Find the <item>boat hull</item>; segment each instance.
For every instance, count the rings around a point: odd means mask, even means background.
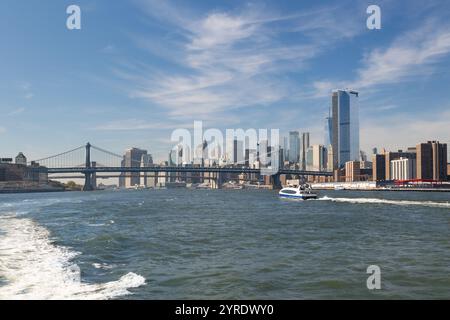
[[[284,194],[280,193],[279,196],[282,198],[298,199],[303,200],[317,199],[317,195],[315,194],[306,194],[300,195],[288,194]]]

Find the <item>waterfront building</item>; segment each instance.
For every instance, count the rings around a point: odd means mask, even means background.
[[[374,154],[372,157],[372,177],[373,181],[385,181],[386,179],[386,159],[384,154]]]
[[[361,172],[360,169],[360,162],[358,161],[349,161],[345,163],[345,181],[347,182],[351,182],[360,181]]]
[[[295,163],[299,162],[300,152],[300,135],[298,131],[291,131],[289,134],[289,160],[291,163]]]
[[[391,161],[401,159],[401,158],[416,159],[416,153],[414,152],[409,152],[411,151],[404,152],[403,150],[399,150],[396,152],[386,152],[384,153],[385,159],[385,176],[386,174],[385,180],[393,180],[391,172]],[[408,149],[412,151],[414,150],[410,149]]]
[[[401,159],[393,160],[391,162],[390,170],[391,174],[391,180],[411,180],[416,178],[416,159],[410,158],[399,158]]]
[[[20,153],[15,157],[15,164],[21,165],[25,165],[26,167],[27,163],[27,159],[23,153],[22,152],[18,152]]]
[[[416,146],[417,154],[417,179],[428,180],[443,181],[447,180],[447,144],[442,144],[438,141],[429,141],[426,143],[421,143]]]
[[[39,167],[39,164],[34,164],[31,166],[27,166],[20,164],[13,164],[11,160],[8,162],[4,162],[0,163],[0,182],[29,182],[48,183],[48,174],[45,172],[36,172],[31,169]]]
[[[352,90],[334,90],[332,94],[332,134],[333,156],[333,165],[334,169],[342,167],[347,161],[359,161],[360,154],[359,129],[359,110],[358,101],[359,93]]]

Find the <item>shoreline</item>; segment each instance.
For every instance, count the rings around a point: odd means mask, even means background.
[[[336,190],[332,188],[313,188],[314,190],[321,191],[341,191],[345,192],[349,191],[376,192],[434,192],[444,193],[446,192],[450,193],[450,189],[423,189],[413,188],[406,189],[398,188],[391,188],[387,189],[381,188],[367,189],[361,188]],[[0,194],[14,194],[37,193],[44,193],[67,192],[81,192],[81,190],[57,189],[44,189],[18,189],[4,190],[0,190]],[[236,191],[245,190],[269,190],[264,188],[258,189],[226,189],[213,189],[216,190],[232,190]],[[214,190],[212,189],[194,189],[197,190]],[[106,189],[102,190],[100,189],[94,191],[105,191]],[[187,190],[190,188],[181,188]],[[279,189],[270,189],[276,191]]]
[[[34,193],[47,193],[64,192],[69,192],[72,190],[0,190],[0,194],[15,194]]]

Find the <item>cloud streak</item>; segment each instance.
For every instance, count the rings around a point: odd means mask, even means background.
[[[375,49],[365,55],[362,61],[362,66],[356,70],[356,78],[353,80],[342,80],[334,81],[328,80],[318,81],[313,84],[315,91],[315,96],[319,97],[328,95],[332,89],[343,87],[353,88],[357,90],[370,90],[375,89],[383,85],[393,84],[415,80],[421,77],[429,76],[436,72],[435,64],[450,54],[450,25],[441,23],[435,20],[429,20],[415,30],[407,32],[393,41],[393,43],[384,49]]]
[[[173,6],[167,1],[163,3],[152,1],[139,3],[154,18],[157,11],[159,20],[164,17],[166,22],[178,31],[170,36],[172,41],[164,39],[167,46],[167,57],[173,67],[163,70],[154,66],[153,76],[138,76],[121,71],[124,78],[135,80],[135,87],[131,92],[131,96],[145,99],[168,110],[170,116],[175,117],[196,118],[245,107],[262,106],[274,103],[290,97],[297,88],[293,88],[292,84],[285,76],[286,72],[301,71],[311,60],[341,39],[355,36],[358,32],[358,28],[350,28],[355,21],[347,18],[344,23],[337,21],[338,13],[345,8],[324,8],[297,13],[282,14],[274,13],[268,14],[261,8],[253,6],[241,8],[240,12],[212,11],[202,17]],[[163,51],[161,43],[152,44],[143,37],[133,36],[135,40],[152,54],[160,56]],[[287,41],[292,36],[303,37],[304,41]]]

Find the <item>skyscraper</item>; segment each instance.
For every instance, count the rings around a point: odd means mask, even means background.
[[[143,155],[147,155],[147,151],[145,150],[140,149],[136,148],[131,148],[127,150],[126,151],[124,158],[124,163],[125,167],[140,167],[141,163],[141,160]],[[136,173],[126,173],[125,182],[125,187],[130,188],[128,187],[133,187],[140,184],[140,173],[138,172]]]
[[[307,153],[310,146],[310,136],[309,132],[304,132],[306,133],[302,133],[301,148],[301,160],[302,170],[306,170],[307,164]]]
[[[156,186],[157,178],[154,177],[154,174],[147,172],[142,172],[140,175],[140,185],[146,187],[152,187]],[[143,154],[141,158],[140,168],[141,167],[142,168],[147,167],[151,167],[153,164],[152,154]]]
[[[326,165],[327,151],[322,145],[313,145],[312,148],[312,158],[313,156],[312,162],[312,166],[311,170],[316,171],[321,171],[325,169],[326,169]]]
[[[340,168],[344,166],[347,161],[359,161],[359,153],[360,149],[359,136],[359,114],[358,99],[359,93],[351,90],[334,90],[332,94],[332,134],[333,158],[333,165],[334,169]]]
[[[233,164],[243,165],[244,163],[244,145],[243,141],[242,141],[235,139],[233,141]]]
[[[329,145],[331,145],[333,140],[332,135],[332,125],[333,123],[331,115],[325,118],[325,128],[324,145],[327,149]]]
[[[263,166],[270,166],[271,156],[269,148],[269,144],[268,140],[261,140],[258,145],[258,150],[260,165]]]
[[[298,131],[291,131],[289,134],[289,161],[293,163],[295,163],[299,162],[300,152],[300,135]]]

